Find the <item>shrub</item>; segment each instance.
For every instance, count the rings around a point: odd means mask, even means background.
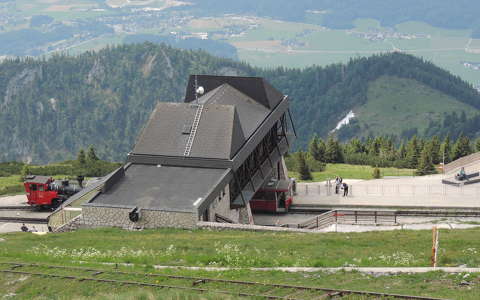
[[[380,169],[377,167],[375,167],[373,171],[372,177],[376,179],[382,178],[381,177]]]

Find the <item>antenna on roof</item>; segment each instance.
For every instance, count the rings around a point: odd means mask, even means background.
[[[200,86],[198,86],[197,75],[195,75],[195,99],[198,106],[199,104],[198,99],[198,95],[203,95],[205,91],[204,92],[204,87]]]

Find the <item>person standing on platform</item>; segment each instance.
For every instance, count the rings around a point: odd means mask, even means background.
[[[337,176],[336,175],[335,184],[335,194],[338,194],[339,192],[339,190],[341,182],[339,177]]]
[[[344,191],[343,196],[346,197],[348,196],[348,190],[349,188],[347,183],[346,185],[345,181],[342,185]]]

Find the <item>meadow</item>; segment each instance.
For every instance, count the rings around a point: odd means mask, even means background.
[[[93,263],[130,263],[146,265],[189,266],[246,267],[338,267],[351,266],[374,267],[425,267],[430,265],[431,243],[431,232],[401,230],[382,232],[352,233],[334,233],[314,234],[229,231],[164,229],[133,232],[107,228],[109,229],[85,229],[74,232],[41,236],[31,234],[13,233],[0,235],[4,240],[0,249],[0,257],[12,261],[55,263],[84,262]],[[457,266],[480,267],[480,241],[474,237],[480,233],[480,229],[467,229],[465,230],[441,230],[440,238],[439,266]]]
[[[55,271],[41,265],[78,266],[107,271],[96,278],[109,278],[108,270],[119,271],[192,276],[347,289],[442,297],[453,299],[475,299],[480,291],[480,277],[475,274],[448,274],[440,272],[432,272],[421,274],[378,275],[341,271],[333,273],[324,272],[292,273],[272,270],[268,271],[251,270],[250,267],[301,266],[333,267],[350,266],[388,266],[392,267],[411,266],[430,266],[431,231],[392,231],[386,232],[309,234],[229,231],[160,229],[132,232],[116,229],[96,229],[41,236],[25,233],[0,234],[0,269],[6,268],[5,262],[40,263],[37,267],[21,267],[23,271],[50,273]],[[6,274],[0,277],[0,294],[14,293],[18,299],[33,299],[37,297],[59,299],[236,299],[232,297],[209,294],[199,296],[190,292],[168,291],[151,288],[138,288],[131,286],[95,282],[45,278]],[[440,266],[459,266],[478,267],[480,263],[478,256],[480,242],[475,237],[480,233],[480,229],[440,230]],[[230,267],[235,269],[219,271],[176,269],[155,269],[152,265]],[[135,276],[124,274],[114,279],[145,281],[153,283],[169,284],[168,280]],[[75,274],[65,269],[61,274],[92,277],[92,271]],[[224,289],[219,283],[215,288]]]
[[[324,181],[330,179],[335,179],[336,176],[339,176],[345,179],[373,179],[373,173],[374,167],[362,165],[338,164],[326,164],[325,170],[320,172],[311,172],[313,178],[310,182],[319,182]],[[382,177],[385,176],[413,176],[415,171],[416,170],[410,169],[388,168],[379,168]],[[289,176],[295,178],[296,177],[298,182],[299,175],[296,171],[289,171]]]

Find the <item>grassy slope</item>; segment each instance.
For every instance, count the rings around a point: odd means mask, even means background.
[[[459,284],[464,280],[465,274],[449,274],[434,272],[423,274],[393,275],[375,276],[353,272],[339,272],[331,274],[322,272],[312,273],[260,272],[242,271],[208,272],[194,271],[170,271],[162,270],[162,274],[180,275],[275,283],[292,284],[319,287],[383,292],[410,295],[416,295],[447,298],[451,299],[476,300],[480,291],[479,278],[473,274],[465,279],[474,285],[468,286]],[[197,294],[175,290],[156,289],[145,287],[141,288],[123,285],[117,285],[56,279],[53,284],[51,278],[33,277],[8,274],[0,278],[0,294],[17,293],[16,299],[103,299],[119,300],[128,299],[223,299],[249,299],[251,298],[229,296],[218,294]],[[258,288],[244,287],[239,291],[244,292],[268,293],[269,288]],[[114,279],[152,282],[147,278],[119,277]],[[152,273],[152,270],[128,268],[127,272],[135,271]],[[208,288],[225,290],[225,286],[209,284]],[[366,300],[370,298],[354,297],[345,297],[340,299]],[[151,283],[169,284],[165,281],[156,282]],[[207,288],[204,283],[200,287]],[[101,278],[103,274],[95,277]],[[171,285],[179,283],[174,281]]]
[[[431,243],[431,231],[397,231],[387,232],[310,234],[272,233],[196,230],[191,231],[167,229],[131,232],[114,229],[98,229],[43,236],[20,233],[4,234],[0,236],[4,240],[0,249],[0,261],[38,262],[59,265],[78,265],[77,261],[85,261],[80,266],[92,266],[98,269],[108,269],[114,267],[98,264],[102,262],[131,262],[148,266],[138,265],[127,271],[171,273],[182,275],[211,277],[349,289],[379,291],[416,295],[425,295],[455,299],[476,299],[480,290],[480,278],[474,274],[464,278],[464,274],[448,275],[440,272],[412,275],[382,276],[378,277],[354,272],[324,273],[311,273],[257,272],[244,270],[217,272],[178,270],[153,271],[152,264],[203,266],[208,265],[242,267],[259,266],[340,266],[350,264],[361,266],[428,266]],[[167,299],[176,299],[177,295],[185,297],[190,294],[147,289],[140,291],[136,287],[114,286],[107,284],[61,280],[56,280],[54,285],[46,278],[10,275],[2,276],[0,278],[0,294],[17,293],[20,299],[30,299],[41,295],[47,298],[56,298],[59,293],[66,299],[74,297],[104,299],[130,299],[142,293]],[[478,268],[480,262],[477,253],[480,249],[480,241],[475,238],[480,233],[480,229],[464,230],[442,230],[440,237],[440,266],[465,265]],[[125,277],[116,279],[146,281],[150,279]],[[459,283],[464,280],[474,282],[473,286],[464,286]],[[205,299],[225,299],[208,295]],[[75,275],[91,277],[91,273]],[[44,273],[53,270],[35,270]]]
[[[379,135],[394,132],[400,133],[404,130],[414,128],[418,128],[418,132],[421,133],[426,129],[430,120],[439,120],[445,111],[449,113],[455,111],[459,113],[464,110],[468,117],[478,112],[478,110],[468,105],[459,102],[455,99],[449,96],[417,82],[414,80],[388,76],[383,76],[370,84],[368,91],[368,99],[367,103],[355,111],[362,128],[362,132],[367,135],[371,132],[375,135]]]
[[[347,179],[372,179],[373,170],[374,168],[370,166],[357,165],[343,164],[327,164],[325,170],[321,172],[312,172],[313,180],[311,180],[315,182],[320,181],[324,181],[328,179],[333,179],[337,176]],[[415,170],[408,169],[386,168],[380,168],[381,176],[412,176]],[[296,178],[300,178],[299,177],[298,173],[293,171],[289,171],[289,176]]]
[[[73,261],[97,262],[128,262],[151,265],[155,264],[168,265],[250,267],[289,266],[319,266],[338,267],[347,265],[368,266],[430,266],[431,231],[392,231],[386,232],[313,234],[246,232],[240,231],[180,230],[166,229],[131,232],[114,229],[97,229],[95,230],[82,230],[70,233],[41,236],[18,233],[0,235],[4,240],[0,252],[0,257],[10,260],[63,264]],[[470,267],[480,267],[480,258],[476,253],[480,250],[480,240],[476,238],[480,233],[480,228],[467,230],[442,230],[440,244],[440,266],[455,266],[464,264]]]

